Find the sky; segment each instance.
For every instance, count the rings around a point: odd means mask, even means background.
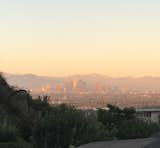
[[[77,74],[81,74],[98,73],[116,77],[123,76],[160,76],[160,8],[160,0],[85,0],[0,0],[0,71],[19,74],[30,73],[41,75],[55,76],[59,76]]]

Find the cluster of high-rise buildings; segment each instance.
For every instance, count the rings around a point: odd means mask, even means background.
[[[109,93],[113,94],[118,93],[122,93],[126,92],[126,89],[120,88],[116,86],[111,86],[98,81],[97,81],[93,83],[89,84],[83,80],[82,79],[72,80],[61,81],[54,84],[55,85],[47,84],[43,85],[37,88],[35,88],[31,89],[31,92],[36,93],[40,93],[38,94],[45,93],[43,94],[54,93],[96,93]]]
[[[84,108],[92,108],[105,107],[108,103],[114,104],[120,106],[133,106],[138,108],[142,107],[151,106],[160,106],[160,92],[156,91],[144,91],[128,90],[124,88],[120,88],[116,86],[106,86],[99,82],[94,83],[94,85],[90,86],[84,81],[82,80],[68,80],[63,82],[59,82],[54,86],[49,85],[43,86],[39,89],[36,90],[38,91],[33,91],[33,93],[38,95],[40,94],[44,95],[49,95],[50,97],[50,103],[53,104],[59,104],[64,103],[71,104],[77,107]]]

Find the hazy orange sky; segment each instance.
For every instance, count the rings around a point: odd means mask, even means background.
[[[6,0],[4,1],[0,1],[0,71],[12,73],[32,73],[41,75],[58,76],[74,74],[79,74],[98,73],[113,76],[143,76],[145,75],[160,76],[160,8],[159,10],[160,1],[156,0],[137,0],[133,1],[127,0],[82,0],[78,1],[74,0],[60,0],[56,1],[52,0]]]

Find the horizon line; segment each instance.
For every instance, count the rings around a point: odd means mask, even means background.
[[[146,77],[155,78],[160,78],[160,74],[159,76],[154,75],[150,75],[136,76],[130,76],[132,75],[124,76],[112,76],[105,74],[97,73],[93,73],[79,74],[77,73],[73,74],[59,75],[60,76],[56,75],[51,75],[53,76],[49,75],[38,74],[32,73],[16,73],[4,72],[0,71],[0,75],[1,74],[5,76],[6,74],[11,75],[15,75],[22,76],[29,75],[41,77],[55,77],[59,78],[66,77],[83,76],[89,76],[91,75],[100,76],[112,78],[148,78]]]

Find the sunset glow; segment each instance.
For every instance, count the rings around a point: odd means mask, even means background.
[[[65,1],[65,0],[54,1],[48,0],[6,0],[0,2],[0,71],[19,74],[26,73],[32,73],[40,75],[59,76],[77,74],[81,74],[98,73],[113,76],[142,76],[147,75],[156,76],[160,76],[160,70],[159,66],[160,62],[160,9],[159,10],[160,1],[156,0],[137,0],[133,1],[121,0],[115,0],[111,1],[107,0],[82,0],[78,1],[72,0]]]

